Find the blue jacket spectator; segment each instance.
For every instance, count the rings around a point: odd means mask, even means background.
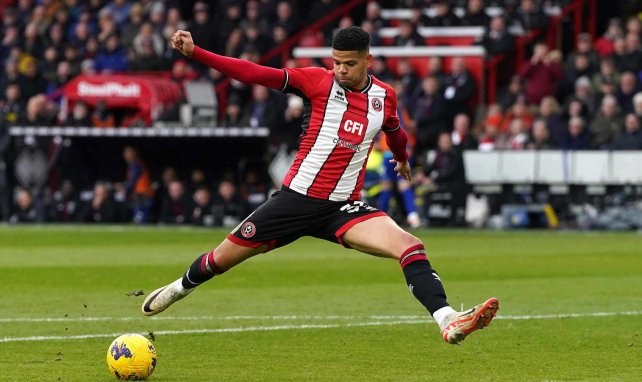
[[[126,50],[121,47],[119,37],[116,35],[111,35],[107,40],[105,50],[98,54],[95,60],[95,68],[98,72],[103,71],[115,72],[128,70],[129,64]]]

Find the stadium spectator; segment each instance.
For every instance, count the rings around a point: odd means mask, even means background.
[[[20,45],[20,47],[23,53],[34,57],[38,59],[42,57],[42,53],[44,52],[44,44],[38,32],[37,26],[33,23],[29,23],[25,26]]]
[[[564,77],[564,81],[560,92],[562,99],[573,93],[577,87],[578,79],[584,77],[588,79],[592,77],[594,73],[591,68],[588,56],[584,54],[576,54],[574,64],[569,68],[567,68]],[[590,87],[590,80],[589,85]]]
[[[594,92],[598,92],[604,95],[609,94],[613,94],[615,89],[614,85],[619,83],[620,73],[616,69],[614,61],[609,57],[601,59],[599,67],[600,68],[599,72],[593,75],[592,82]]]
[[[419,86],[419,78],[415,70],[410,63],[408,59],[403,58],[398,61],[397,66],[397,73],[399,82],[401,83],[406,94],[413,97],[410,101],[410,105],[414,104],[415,100],[414,94],[415,95],[421,90],[421,86]],[[439,90],[439,84],[437,84],[438,88]]]
[[[437,142],[437,138],[441,132],[447,131],[449,118],[447,105],[442,95],[439,91],[437,79],[433,77],[427,77],[422,80],[422,90],[416,100],[412,109],[412,118],[415,123],[415,135],[417,140],[416,147],[418,153],[434,148]]]
[[[561,143],[565,134],[565,126],[561,116],[560,107],[555,98],[551,96],[542,98],[538,110],[537,118],[545,121],[549,131],[552,144],[557,146]]]
[[[386,57],[381,56],[374,57],[372,65],[370,69],[369,73],[373,75],[382,81],[391,83],[394,79],[394,75],[390,69],[389,69]]]
[[[637,93],[636,93],[633,98],[633,106],[634,112],[638,117],[642,119],[642,91]]]
[[[148,22],[143,22],[138,32],[133,39],[132,44],[135,53],[139,55],[146,53],[145,49],[151,46],[154,53],[155,51],[156,56],[160,57],[163,55],[165,44],[160,35],[154,31],[152,24]]]
[[[298,145],[299,137],[304,116],[304,102],[299,96],[288,96],[287,106],[284,112],[284,123],[282,123],[282,128],[275,131],[275,139],[280,145],[285,144],[288,152],[295,150]]]
[[[611,95],[607,95],[602,100],[600,110],[590,123],[590,130],[592,138],[591,147],[597,149],[608,149],[613,141],[614,137],[622,132],[622,117],[620,114],[616,98]]]
[[[514,37],[508,33],[503,16],[499,15],[494,17],[493,17],[481,40],[481,44],[490,55],[497,55],[510,52],[514,47]],[[480,0],[470,0],[473,1],[482,1]]]
[[[99,72],[106,74],[115,72],[126,71],[129,67],[129,62],[126,50],[121,46],[119,38],[117,34],[111,34],[106,40],[104,49],[102,49],[95,59],[95,69]]]
[[[482,26],[486,27],[491,23],[491,18],[486,14],[484,0],[468,0],[465,13],[461,20],[461,26]]]
[[[76,221],[76,216],[80,209],[79,203],[74,186],[69,180],[62,181],[62,183],[60,188],[53,193],[51,211],[50,215],[55,222],[72,222]]]
[[[199,45],[206,49],[218,50],[220,46],[218,42],[219,37],[216,31],[220,31],[221,34],[225,33],[225,37],[234,29],[225,25],[221,25],[221,28],[213,28],[210,20],[209,7],[206,3],[199,1],[194,4],[193,12],[194,10],[194,18],[189,23],[188,27],[194,39],[199,42]]]
[[[16,193],[14,214],[8,219],[11,224],[24,223],[42,223],[46,221],[46,213],[41,203],[35,200],[32,194],[28,189],[20,188]]]
[[[461,113],[455,116],[453,124],[453,130],[451,139],[455,148],[461,151],[470,150],[476,150],[479,143],[476,137],[472,133],[470,127],[470,119],[468,115],[463,113]]]
[[[551,55],[546,44],[540,42],[535,45],[531,59],[523,64],[518,73],[518,74],[525,82],[525,91],[527,102],[531,104],[538,104],[544,96],[554,95],[556,85],[563,77],[562,67],[559,63],[559,56],[556,54]]]
[[[625,128],[615,139],[612,148],[615,150],[642,150],[642,131],[640,128],[640,118],[634,114],[631,113],[626,115],[624,124]]]
[[[603,58],[607,57],[612,55],[614,51],[614,42],[617,38],[622,36],[623,34],[622,24],[620,20],[616,18],[613,18],[609,20],[608,26],[606,30],[603,35],[598,38],[595,43],[595,49],[599,55]]]
[[[500,126],[502,132],[507,133],[511,131],[511,126],[516,119],[522,122],[525,129],[529,131],[533,120],[533,116],[527,105],[523,102],[517,101],[505,115],[503,120]]]
[[[433,56],[428,59],[428,75],[436,78],[438,82],[440,91],[444,90],[446,86],[448,75],[443,69],[443,59],[439,56]]]
[[[21,101],[20,87],[18,83],[10,83],[6,88],[3,99],[0,102],[0,115],[2,118],[2,122],[8,126],[15,125],[24,120],[25,106],[24,102]]]
[[[579,55],[583,55],[587,57],[589,62],[589,70],[592,72],[596,72],[599,67],[600,58],[597,52],[593,49],[592,38],[589,33],[580,33],[577,37],[577,46],[576,50],[569,53],[566,59],[565,66],[567,71],[572,70],[573,67],[577,67],[576,58]]]
[[[300,27],[299,22],[300,18],[294,14],[291,4],[287,1],[279,1],[277,5],[276,14],[276,20],[273,27],[280,26],[284,28],[287,32],[289,36],[298,31],[299,27]]]
[[[268,192],[267,188],[264,182],[262,182],[257,170],[251,169],[245,173],[244,181],[241,183],[239,191],[242,201],[250,211],[253,211],[266,201]]]
[[[621,57],[622,61],[621,65],[618,69],[623,72],[626,71],[630,71],[635,73],[639,72],[642,65],[642,51],[640,43],[640,35],[635,33],[628,33],[624,40],[624,51]]]
[[[145,13],[143,7],[141,3],[133,3],[128,16],[128,21],[120,29],[121,41],[124,46],[131,46],[136,36],[138,35],[142,25],[143,25],[145,18]]]
[[[504,134],[500,130],[499,125],[492,123],[486,123],[483,128],[483,130],[478,147],[479,151],[492,151],[497,150],[504,147],[505,138]]]
[[[283,106],[282,108],[275,94],[271,92],[268,88],[258,85],[254,85],[252,88],[252,98],[248,106],[246,117],[242,122],[243,126],[258,127],[263,127],[276,128],[282,121]]]
[[[101,181],[98,181],[94,186],[92,195],[90,200],[86,202],[81,206],[76,219],[78,222],[93,223],[113,223],[118,221],[118,210],[119,212],[118,204],[115,200],[109,183]]]
[[[513,119],[510,123],[506,139],[503,149],[512,150],[524,150],[529,142],[529,136],[528,132],[529,128],[523,120],[519,119]]]
[[[130,68],[135,71],[159,71],[164,69],[164,64],[161,58],[155,50],[153,44],[151,40],[146,40],[141,42],[140,51],[135,52],[135,57]]]
[[[433,0],[431,4],[432,4],[435,12],[435,16],[429,20],[427,26],[434,27],[450,27],[459,26],[461,23],[460,19],[456,16],[452,10],[450,5],[449,0]]]
[[[125,25],[132,8],[131,1],[123,0],[112,0],[102,9],[107,12],[113,16],[116,23],[120,28]]]
[[[512,107],[515,103],[520,102],[526,102],[526,97],[523,80],[517,75],[512,76],[508,85],[504,90],[502,90],[498,97],[498,101],[501,106],[503,110],[507,110]]]
[[[190,223],[191,219],[193,206],[182,182],[178,180],[174,180],[169,183],[167,198],[163,200],[159,218],[159,222],[167,224],[175,224]]]
[[[243,112],[240,100],[235,97],[230,99],[226,108],[225,113],[225,117],[222,123],[222,126],[227,127],[237,127],[242,126]]]
[[[633,98],[635,94],[639,91],[635,74],[632,72],[623,72],[620,78],[619,86],[616,92],[616,95],[623,114],[628,114],[634,111],[633,108]]]
[[[91,115],[91,126],[96,127],[116,127],[116,123],[114,114],[109,111],[105,100],[99,100],[96,105]]]
[[[438,142],[438,146],[435,157],[431,164],[425,169],[424,173],[425,177],[420,177],[422,183],[426,186],[434,186],[436,192],[446,192],[451,194],[450,216],[449,223],[452,225],[461,225],[458,210],[464,207],[467,193],[464,165],[462,153],[454,149],[451,139],[451,135],[447,132],[443,132],[439,135]],[[428,207],[431,203],[431,199],[429,193],[426,203]]]
[[[49,101],[44,94],[37,94],[30,98],[26,107],[26,113],[24,113],[24,117],[20,124],[27,126],[50,126],[54,125],[57,111],[57,106]]]
[[[389,23],[381,16],[381,7],[378,2],[372,1],[367,3],[366,10],[365,21],[372,23],[375,31],[379,31],[381,28],[388,27]]]
[[[65,121],[65,126],[83,127],[87,127],[92,126],[91,116],[88,105],[82,101],[78,101],[73,105],[72,112],[70,113]]]
[[[31,56],[24,56],[21,60],[18,66],[19,71],[23,77],[21,83],[21,94],[24,99],[29,99],[37,94],[44,93],[47,87],[47,83],[38,70],[37,60]]]
[[[7,59],[12,48],[18,47],[20,34],[18,28],[15,26],[9,26],[4,29],[4,33],[0,42],[0,61],[3,62]]]
[[[406,46],[404,47],[424,46],[424,40],[417,31],[416,25],[411,23],[409,20],[400,20],[398,30],[398,35],[394,39],[394,45],[399,47]]]
[[[586,150],[590,149],[590,144],[591,140],[590,133],[585,126],[586,123],[584,119],[580,117],[572,117],[568,123],[568,129],[561,143],[561,148],[564,150]]]
[[[521,0],[519,8],[517,9],[517,13],[515,21],[517,25],[521,27],[523,31],[539,30],[545,28],[548,24],[548,19],[542,10],[534,0]]]
[[[452,61],[452,69],[450,73],[446,78],[445,82],[444,97],[447,101],[450,119],[459,113],[464,112],[470,114],[470,103],[475,96],[476,88],[476,84],[474,78],[471,73],[467,70],[465,62],[462,57],[455,57]]]
[[[212,211],[211,194],[207,187],[199,187],[194,193],[193,200],[194,198],[194,207],[191,213],[190,220],[192,224],[200,226],[213,226],[215,222],[214,216]]]
[[[127,165],[127,176],[122,188],[132,211],[134,223],[140,224],[149,222],[151,208],[153,203],[154,193],[152,186],[151,176],[145,164],[139,155],[137,150],[130,146],[126,146],[123,151],[123,158]]]
[[[531,150],[550,150],[556,148],[552,141],[551,143],[550,133],[546,121],[543,119],[536,119],[533,123],[530,141],[529,142],[526,147]]]
[[[216,226],[230,227],[234,227],[240,223],[247,215],[247,208],[237,192],[234,184],[228,180],[222,180],[218,186],[217,191],[213,199],[213,207],[214,221]]]

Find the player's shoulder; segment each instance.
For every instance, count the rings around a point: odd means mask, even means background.
[[[332,75],[332,71],[329,70],[325,68],[312,66],[312,67],[289,68],[284,69],[287,71],[293,72],[297,72],[308,75],[325,76]]]
[[[386,95],[392,97],[396,97],[396,93],[393,87],[387,83],[378,79],[375,76],[371,75],[372,81],[373,83],[382,88],[386,91]]]

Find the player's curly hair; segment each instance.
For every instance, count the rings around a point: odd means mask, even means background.
[[[351,26],[346,28],[339,30],[333,38],[332,47],[334,50],[347,51],[356,51],[363,52],[369,50],[370,36],[368,32],[361,28],[356,26]]]

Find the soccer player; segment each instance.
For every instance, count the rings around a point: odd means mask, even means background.
[[[426,307],[438,324],[445,342],[457,344],[473,331],[486,327],[494,317],[499,306],[498,299],[492,298],[464,312],[458,312],[449,306],[441,280],[426,257],[424,246],[419,239],[401,229],[389,216],[359,200],[365,172],[365,165],[377,132],[383,130],[393,155],[395,171],[409,181],[411,173],[406,150],[407,136],[400,127],[396,111],[396,95],[391,87],[366,73],[373,59],[369,52],[370,35],[359,27],[349,27],[339,31],[334,38],[332,47],[333,71],[317,67],[278,69],[262,66],[243,60],[218,55],[196,46],[189,31],[178,30],[171,38],[172,47],[182,54],[211,67],[238,81],[261,85],[298,95],[304,99],[305,113],[301,143],[294,163],[285,177],[281,189],[236,227],[217,248],[198,257],[181,278],[148,294],[142,306],[143,314],[150,316],[161,312],[193,291],[195,287],[223,273],[251,257],[285,245],[303,236],[311,236],[331,241],[376,256],[394,259],[399,262],[411,293]]]

